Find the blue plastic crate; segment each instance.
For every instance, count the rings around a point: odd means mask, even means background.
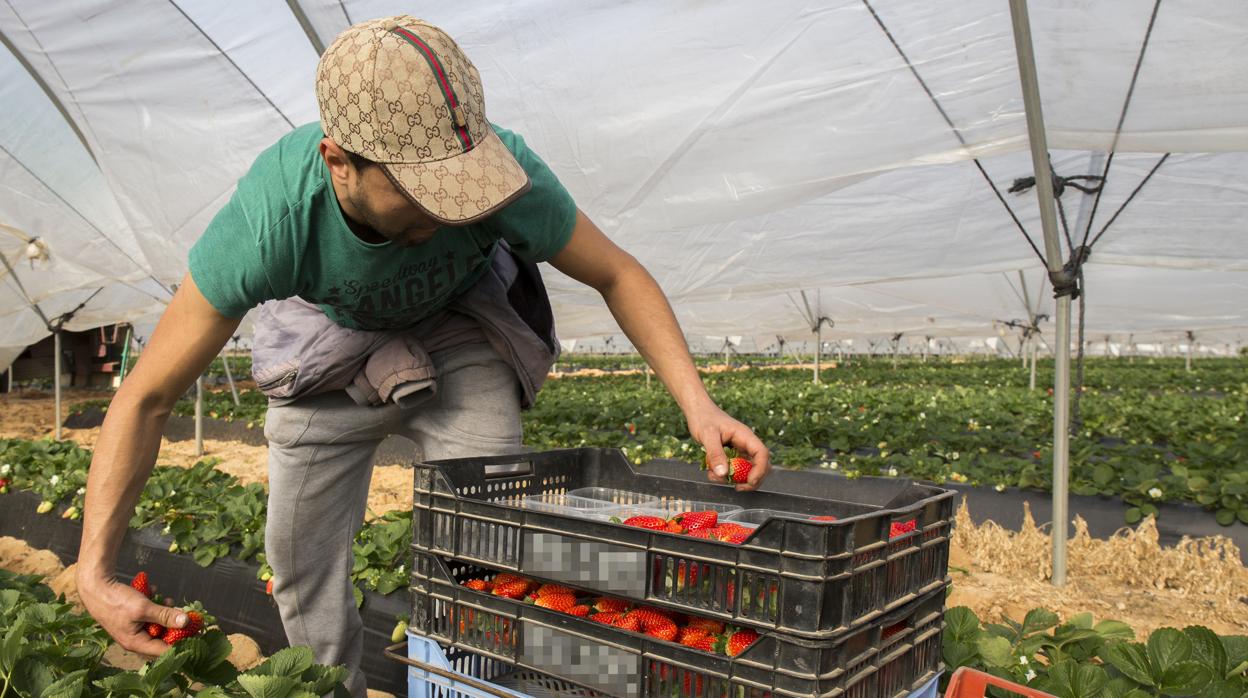
[[[439,670],[443,673],[408,665],[408,698],[552,698],[556,697],[587,698],[602,698],[602,694],[535,672],[515,669],[509,665],[474,653],[452,648],[448,651],[434,640],[408,632],[408,659]],[[938,698],[939,674],[907,698]]]

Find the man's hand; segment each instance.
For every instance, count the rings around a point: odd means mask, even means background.
[[[724,445],[731,446],[754,464],[746,482],[735,486],[738,491],[755,491],[770,469],[770,452],[748,427],[730,416],[712,403],[695,411],[687,417],[690,434],[706,449],[706,458],[709,465],[708,478],[715,482],[725,482],[729,476]]]
[[[187,616],[180,609],[155,604],[134,588],[111,579],[89,578],[81,570],[78,579],[80,596],[89,613],[124,649],[144,655],[158,656],[170,647],[159,638],[153,638],[145,631],[148,623],[156,623],[168,627],[181,628],[188,622]]]

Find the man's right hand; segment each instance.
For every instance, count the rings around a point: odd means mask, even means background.
[[[188,273],[156,328],[143,354],[112,400],[95,443],[87,483],[77,573],[80,594],[88,611],[125,650],[157,655],[166,648],[162,641],[145,634],[146,625],[153,622],[177,628],[178,610],[156,605],[135,589],[113,580],[112,569],[133,513],[159,452],[163,430],[175,403],[216,356],[239,324],[239,320],[222,316],[199,291]]]
[[[78,575],[78,590],[83,603],[92,617],[126,650],[149,656],[161,655],[169,646],[160,639],[151,637],[146,630],[149,623],[156,623],[166,627],[182,628],[188,621],[186,614],[179,609],[154,603],[134,588],[111,579],[101,578],[90,579],[81,570]]]

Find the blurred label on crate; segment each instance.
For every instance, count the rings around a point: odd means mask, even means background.
[[[619,696],[640,696],[642,679],[638,656],[621,649],[609,646],[530,622],[525,628],[521,658],[531,666],[547,669],[570,680]]]
[[[523,557],[521,569],[524,573],[606,592],[644,598],[647,592],[646,551],[605,543],[565,537],[555,534],[525,532],[524,536]]]

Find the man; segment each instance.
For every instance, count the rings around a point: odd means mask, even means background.
[[[432,25],[402,15],[356,25],[339,37],[321,59],[316,80],[322,122],[298,128],[262,154],[190,253],[189,270],[136,368],[116,394],[98,439],[88,482],[78,581],[86,608],[124,648],[152,655],[165,648],[142,632],[147,621],[178,628],[186,621],[178,611],[155,605],[113,577],[115,558],[132,512],[156,458],[165,421],[174,404],[221,349],[248,310],[267,301],[256,329],[256,380],[272,399],[266,425],[270,451],[266,555],[275,572],[275,596],[290,643],[313,646],[320,663],[348,665],[352,693],[363,695],[361,623],[350,592],[351,543],[363,520],[375,444],[393,432],[416,440],[426,459],[515,452],[521,446],[520,410],[540,385],[531,355],[550,343],[538,340],[545,297],[539,282],[516,302],[525,269],[541,260],[599,291],[623,329],[679,403],[693,437],[705,447],[715,480],[726,477],[725,444],[737,448],[757,464],[741,490],[754,490],[768,469],[768,451],[747,427],[722,412],[706,394],[662,290],[635,259],[614,245],[577,207],[553,174],[520,137],[487,122],[479,74],[450,37]],[[387,361],[416,362],[397,370]]]

